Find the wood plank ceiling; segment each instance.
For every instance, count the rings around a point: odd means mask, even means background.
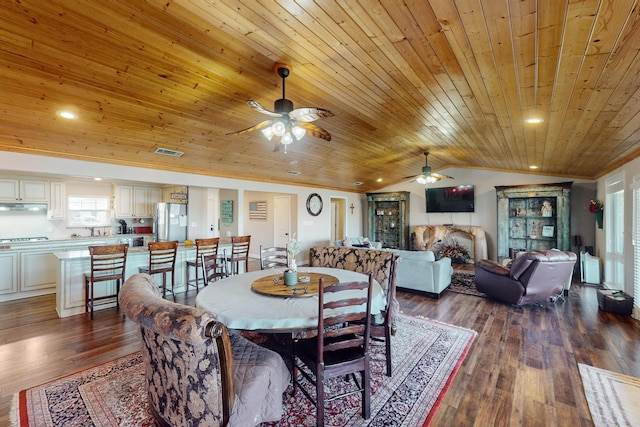
[[[594,179],[640,155],[640,20],[636,0],[345,0],[331,1],[289,0],[5,0],[0,6],[0,150],[48,155],[244,179],[315,186],[362,192],[374,190],[420,172],[427,149],[434,172],[449,167],[474,168],[530,173],[529,165],[538,165],[537,174]],[[252,98],[269,110],[282,93],[282,84],[273,67],[277,61],[292,65],[285,92],[296,107],[322,107],[336,115],[314,122],[333,134],[330,142],[308,136],[279,151],[258,131],[232,136],[224,135],[268,119],[244,103]],[[66,122],[55,114],[64,107],[75,108],[80,119]],[[157,147],[183,151],[184,157],[174,158],[153,154]],[[542,117],[543,123],[527,124],[525,118]]]

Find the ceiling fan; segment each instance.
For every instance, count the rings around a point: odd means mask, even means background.
[[[331,136],[327,131],[311,122],[323,118],[335,116],[330,111],[320,108],[302,108],[294,109],[292,101],[285,98],[285,79],[290,75],[290,70],[287,65],[277,63],[276,68],[277,73],[282,79],[282,99],[277,99],[274,103],[274,111],[267,110],[254,100],[248,100],[247,104],[256,111],[269,116],[273,117],[273,119],[267,120],[245,129],[227,134],[225,135],[233,135],[240,134],[256,130],[261,130],[264,135],[270,140],[275,136],[280,137],[275,146],[274,151],[278,151],[283,144],[285,154],[287,146],[293,142],[293,136],[298,141],[308,133],[312,136],[323,139],[327,141],[331,141]]]
[[[414,180],[421,184],[425,184],[434,183],[442,179],[455,179],[449,176],[432,172],[431,168],[428,164],[428,158],[429,152],[424,152],[425,158],[425,165],[422,169],[421,174],[417,175],[413,175],[401,178],[404,179],[414,178]]]

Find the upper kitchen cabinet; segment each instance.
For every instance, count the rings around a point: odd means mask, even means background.
[[[10,179],[0,179],[0,201],[7,202],[36,202],[47,203],[49,200],[49,182],[45,181],[18,180]]]
[[[125,217],[152,217],[154,214],[153,210],[156,203],[162,201],[162,189],[157,187],[130,186],[126,185],[116,185],[115,199],[116,217],[122,218]]]
[[[53,220],[61,220],[65,219],[65,205],[66,201],[65,194],[65,182],[50,182],[50,198],[48,214],[48,219]]]

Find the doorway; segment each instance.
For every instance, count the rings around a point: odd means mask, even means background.
[[[291,233],[290,196],[274,196],[274,245],[280,247],[286,247]]]
[[[330,202],[331,204],[331,243],[339,240],[341,241],[345,238],[346,232],[346,210],[347,200],[343,198],[331,198]]]

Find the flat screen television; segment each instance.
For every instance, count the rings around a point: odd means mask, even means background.
[[[474,212],[474,206],[475,198],[473,185],[462,185],[453,187],[426,188],[426,207],[427,213],[462,212]]]

